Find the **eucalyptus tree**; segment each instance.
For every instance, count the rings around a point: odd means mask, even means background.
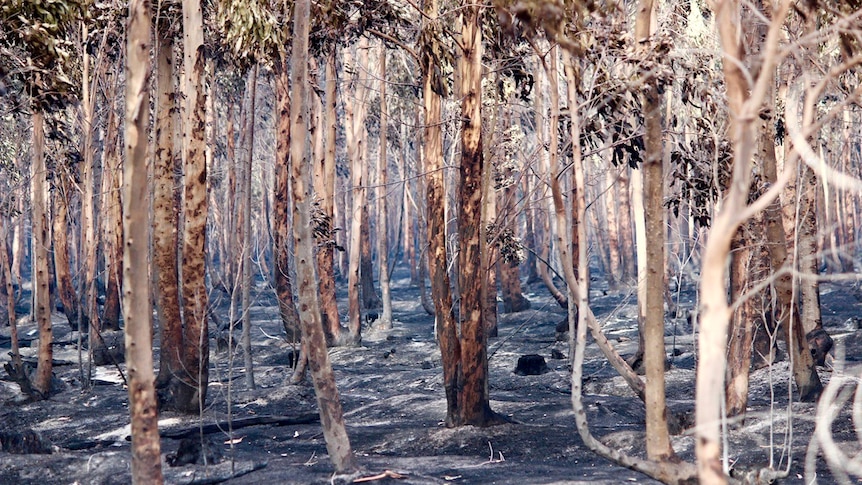
[[[178,6],[173,4],[163,4],[157,12],[155,29],[155,67],[156,75],[155,86],[154,157],[153,161],[152,220],[153,231],[152,256],[153,286],[160,338],[159,369],[156,385],[160,389],[168,389],[179,385],[179,377],[183,371],[183,332],[179,288],[178,235],[177,226],[181,210],[178,199],[175,195],[175,174],[180,170],[181,154],[175,148],[175,137],[178,130],[178,106],[175,95],[178,88],[178,72],[174,60],[177,49],[175,42],[180,24]]]
[[[440,347],[443,373],[443,385],[447,403],[445,422],[448,426],[458,425],[460,418],[460,409],[458,379],[462,372],[460,342],[448,271],[448,257],[446,243],[443,178],[443,143],[441,125],[441,98],[449,93],[443,73],[443,62],[451,61],[451,57],[441,40],[442,27],[438,0],[429,0],[424,3],[420,48],[424,114],[424,139],[422,144],[424,167],[426,173],[427,211],[428,265],[431,283],[431,292],[435,311],[437,339]],[[425,287],[423,275],[421,285]]]
[[[4,26],[0,44],[3,55],[0,61],[0,72],[9,73],[3,81],[19,88],[28,99],[27,105],[32,121],[31,183],[31,217],[33,244],[33,312],[39,328],[39,353],[31,398],[44,398],[50,395],[52,388],[53,333],[49,288],[48,249],[51,243],[48,221],[48,168],[46,164],[45,115],[63,110],[75,97],[76,86],[72,79],[73,64],[77,61],[69,34],[86,14],[84,2],[68,1],[43,5],[26,2],[8,2],[0,5],[0,22]]]
[[[205,254],[207,231],[207,172],[205,152],[206,89],[202,7],[199,0],[182,0],[183,48],[183,79],[181,83],[185,105],[182,127],[183,139],[183,191],[184,197],[182,243],[181,280],[180,284],[184,339],[183,344],[183,373],[181,377],[181,385],[177,387],[172,405],[181,411],[189,413],[202,413],[205,404],[209,378],[208,295],[206,284]]]
[[[104,145],[102,153],[102,186],[100,191],[102,195],[101,210],[103,226],[103,252],[105,256],[105,300],[102,316],[102,327],[111,330],[120,330],[120,294],[122,286],[123,224],[123,207],[121,198],[123,167],[119,147],[120,118],[116,113],[116,105],[119,77],[108,73],[106,80],[108,84],[106,96],[108,107]]]
[[[386,65],[387,47],[381,43],[379,62],[380,89],[379,87],[380,110],[378,159],[377,170],[377,195],[378,241],[377,248],[382,311],[380,317],[380,324],[382,328],[387,329],[392,327],[392,307],[389,268],[388,217],[389,206],[388,201],[388,160],[387,155],[389,110],[387,96],[387,74]]]
[[[643,277],[645,292],[643,336],[644,348],[644,365],[646,372],[646,420],[647,454],[650,459],[665,461],[675,456],[668,434],[664,373],[666,353],[664,339],[665,326],[663,302],[665,251],[665,216],[663,192],[663,166],[662,121],[660,95],[660,79],[649,71],[658,71],[645,61],[653,61],[663,49],[667,49],[656,36],[655,20],[657,5],[653,0],[641,0],[638,5],[638,11],[635,24],[635,43],[640,47],[644,57],[641,69],[645,84],[641,92],[644,120],[644,155],[643,159],[646,241],[646,273]]]
[[[301,309],[302,332],[308,354],[327,449],[336,471],[340,473],[353,473],[356,469],[356,463],[345,428],[342,408],[326,346],[318,300],[311,222],[311,166],[306,149],[308,105],[307,94],[307,72],[310,5],[309,0],[297,0],[294,9],[293,21],[292,56],[294,61],[291,65],[292,103],[290,111],[291,130],[295,136],[291,142],[291,181],[293,186],[294,216],[293,236],[297,254],[296,258],[300,297],[302,302]]]
[[[375,308],[377,299],[373,286],[373,278],[370,261],[370,247],[368,226],[368,193],[367,189],[369,170],[367,162],[367,137],[366,122],[368,111],[367,107],[370,88],[368,80],[369,67],[368,40],[362,36],[355,47],[355,57],[350,49],[345,50],[345,62],[353,71],[351,82],[354,91],[351,96],[344,96],[344,106],[346,123],[345,136],[351,180],[351,195],[350,224],[348,256],[348,314],[350,335],[354,343],[359,343],[361,339],[361,309]]]
[[[483,319],[482,278],[474,278],[482,269],[481,261],[484,233],[481,223],[484,160],[482,142],[482,57],[483,47],[480,9],[478,5],[466,3],[462,5],[462,24],[460,40],[461,53],[458,64],[459,92],[461,96],[461,151],[460,178],[458,192],[458,217],[459,250],[458,257],[460,304],[461,340],[460,344],[461,372],[458,382],[459,399],[458,408],[458,424],[485,426],[500,422],[502,418],[491,410],[488,391],[487,335]]]
[[[366,86],[370,71],[358,69],[341,75],[336,70],[337,52],[345,52],[356,42],[367,42],[368,36],[376,36],[388,43],[405,46],[404,36],[413,33],[410,21],[402,5],[382,0],[373,0],[362,5],[360,14],[358,5],[347,2],[334,2],[312,6],[312,25],[309,48],[312,56],[325,59],[325,86],[323,90],[323,116],[319,118],[323,122],[324,155],[316,158],[318,164],[315,177],[315,236],[318,242],[318,273],[327,340],[335,346],[360,339],[360,315],[362,308],[379,307],[379,298],[373,288],[373,268],[370,255],[371,244],[367,221],[367,203],[361,194],[368,186],[368,172],[367,153],[369,139],[366,129],[367,107],[343,92],[345,121],[339,124],[336,107],[339,82],[339,77],[346,78],[350,75],[357,94],[361,96],[371,88]],[[349,279],[357,280],[349,285],[348,335],[339,322],[334,280],[334,250],[345,251],[336,241],[335,193],[337,128],[341,124],[344,128],[351,175],[354,179],[353,207],[344,211],[356,211],[357,218],[347,219],[357,226],[350,229],[350,237],[357,235],[358,250],[350,249],[350,257],[364,253],[365,257],[354,261],[354,271],[348,271]],[[367,55],[367,50],[360,49],[359,56]],[[357,183],[356,178],[364,179]]]
[[[204,133],[206,98],[204,81],[203,14],[200,4],[194,1],[162,4],[157,12],[156,36],[157,40],[156,65],[158,72],[156,82],[156,143],[153,191],[153,276],[160,331],[160,367],[157,384],[161,406],[190,414],[201,413],[205,404],[209,377],[208,295],[205,280],[205,264],[207,201],[207,180]],[[182,52],[183,70],[183,80],[176,79],[179,68],[173,69],[174,51],[180,47],[173,42],[183,32]],[[182,169],[182,185],[174,192],[176,169]]]
[[[163,482],[158,424],[157,404],[154,381],[152,346],[152,307],[149,274],[143,270],[149,266],[149,211],[147,205],[139,202],[147,199],[149,190],[148,175],[148,138],[150,102],[150,82],[151,14],[148,0],[136,0],[129,4],[129,19],[126,30],[127,40],[126,72],[125,149],[127,164],[124,171],[123,188],[124,215],[123,219],[125,251],[123,257],[125,344],[129,377],[129,409],[131,420],[132,457],[131,462],[132,482],[136,484],[158,484]]]

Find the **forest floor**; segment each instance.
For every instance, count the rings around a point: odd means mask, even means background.
[[[443,424],[445,408],[439,352],[434,339],[433,318],[422,309],[418,291],[400,269],[393,280],[394,329],[385,333],[366,329],[361,346],[330,349],[352,447],[363,470],[359,477],[370,477],[388,471],[395,473],[370,483],[438,484],[658,483],[597,456],[584,446],[576,430],[572,408],[570,370],[566,359],[568,344],[556,340],[555,327],[566,316],[540,284],[524,289],[533,306],[525,312],[499,315],[499,336],[489,341],[491,407],[514,422],[483,429],[471,427],[448,429]],[[231,369],[228,352],[213,348],[208,405],[202,420],[168,412],[160,413],[162,457],[176,453],[183,431],[193,432],[199,425],[233,422],[235,430],[208,428],[207,441],[224,460],[218,465],[163,466],[167,483],[183,483],[278,484],[329,483],[333,472],[318,421],[300,424],[317,413],[312,384],[289,385],[291,345],[284,342],[272,292],[260,286],[255,306],[251,310],[255,389],[245,387],[241,351],[235,353]],[[30,428],[52,443],[53,454],[14,454],[0,451],[0,484],[121,484],[130,483],[127,394],[116,366],[102,366],[95,369],[96,386],[83,390],[76,337],[60,314],[55,314],[55,356],[61,391],[42,402],[24,404],[16,383],[0,380],[0,437]],[[788,403],[788,364],[783,361],[752,373],[748,419],[732,426],[726,446],[729,463],[737,471],[769,466],[790,471],[780,483],[805,483],[805,456],[814,429],[815,403]],[[644,456],[644,408],[590,340],[584,372],[585,403],[592,433],[609,445],[630,454]],[[695,332],[686,316],[695,306],[694,291],[677,292],[681,317],[667,319],[667,393],[670,410],[690,425],[694,418]],[[850,284],[824,283],[822,287],[824,323],[827,330],[855,361],[862,358],[862,331],[858,331],[859,290]],[[637,345],[635,296],[632,289],[611,293],[595,280],[590,301],[609,338],[624,356],[632,355]],[[834,438],[846,453],[860,450],[848,404],[833,425]],[[549,370],[545,374],[524,376],[513,373],[519,356],[536,353],[545,357]],[[673,438],[673,447],[683,460],[693,462],[694,441],[689,430]],[[826,461],[818,454],[814,462],[820,483],[834,482]],[[22,341],[35,340],[35,326],[21,323]],[[0,328],[0,347],[8,348],[8,328]],[[826,384],[834,373],[821,368],[820,376]],[[22,342],[27,357],[36,351]],[[855,363],[848,360],[847,375]]]

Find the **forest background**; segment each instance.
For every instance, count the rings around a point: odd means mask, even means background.
[[[826,364],[831,340],[822,327],[818,282],[853,279],[859,216],[858,83],[860,14],[855,2],[593,2],[497,1],[490,5],[433,1],[297,2],[39,2],[8,0],[0,4],[1,215],[2,317],[12,329],[9,374],[30,401],[52,395],[52,309],[60,306],[86,355],[85,382],[98,355],[111,352],[103,332],[124,330],[133,442],[133,479],[143,484],[162,480],[156,409],[199,415],[207,404],[210,342],[240,326],[246,387],[255,388],[248,312],[254,280],[266,281],[277,294],[285,339],[302,344],[293,383],[311,372],[330,458],[337,473],[356,472],[326,347],[361,344],[364,320],[383,332],[393,324],[389,278],[395,264],[405,264],[424,298],[435,318],[449,426],[489,426],[506,421],[488,403],[487,339],[496,335],[498,289],[505,313],[527,309],[520,280],[541,281],[567,311],[572,363],[572,399],[578,430],[589,449],[667,483],[735,481],[721,455],[724,418],[745,414],[751,361],[771,362],[776,338],[784,338],[799,401],[815,401],[825,390],[815,367]],[[674,312],[672,289],[697,284],[698,360],[696,391],[696,464],[680,463],[671,446],[665,399],[665,312]],[[582,407],[581,368],[587,331],[646,407],[646,457],[627,457],[591,436]],[[637,287],[641,341],[636,356],[624,361],[608,341],[589,306],[590,281],[606,277],[610,291]],[[29,371],[18,347],[16,308],[27,288],[39,334],[37,365]],[[347,318],[338,313],[335,282],[347,280]],[[827,459],[845,472],[859,475],[858,466],[833,451]],[[221,297],[230,302],[227,323],[210,310]],[[154,319],[160,343],[156,376],[152,348]],[[852,379],[831,379],[830,400]]]

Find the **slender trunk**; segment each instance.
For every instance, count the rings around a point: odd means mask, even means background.
[[[500,284],[504,308],[504,312],[513,313],[524,311],[530,308],[530,301],[523,295],[521,287],[519,261],[515,260],[508,261],[501,257],[500,252],[496,250],[500,279]],[[503,189],[501,196],[501,216],[497,220],[498,230],[504,231],[513,237],[517,237],[518,230],[516,222],[517,216],[515,201],[517,194],[518,180],[521,174],[517,174],[511,169],[506,170],[505,178],[515,181]],[[505,122],[508,127],[512,125],[511,114],[506,113]],[[496,290],[494,294],[495,299],[494,308],[496,308]]]
[[[675,455],[670,443],[668,430],[664,375],[665,369],[664,314],[663,299],[665,280],[665,227],[663,199],[663,176],[662,117],[660,96],[656,79],[650,79],[641,96],[643,108],[645,131],[644,137],[645,155],[643,164],[644,176],[644,211],[646,234],[645,310],[644,329],[644,365],[646,373],[646,436],[647,454],[650,459],[661,461],[668,460]],[[640,0],[635,29],[636,43],[641,46],[650,46],[649,37],[654,31],[656,3],[651,0]]]
[[[177,383],[182,369],[183,334],[179,298],[178,264],[177,255],[178,236],[176,230],[178,217],[175,208],[175,183],[174,174],[181,158],[174,148],[175,117],[176,105],[174,100],[175,94],[174,46],[172,37],[161,31],[157,34],[158,41],[156,89],[157,90],[155,131],[156,145],[153,173],[153,274],[156,308],[159,326],[160,356],[159,374],[156,381],[158,389],[164,388],[172,381]]]
[[[421,39],[422,53],[422,76],[425,132],[424,136],[421,172],[426,173],[428,251],[422,251],[420,257],[420,289],[424,290],[424,266],[427,260],[431,283],[431,292],[435,310],[437,339],[440,347],[443,373],[443,385],[447,402],[445,424],[451,427],[459,424],[458,380],[461,373],[461,350],[449,277],[447,270],[448,262],[446,243],[445,197],[443,183],[443,142],[441,124],[441,98],[445,93],[445,85],[439,67],[440,59],[435,57],[440,47],[437,38],[439,32],[437,0],[428,0],[424,6],[425,19]]]
[[[148,265],[149,241],[149,212],[147,204],[141,204],[148,198],[148,156],[150,47],[151,41],[149,3],[145,0],[130,2],[127,35],[125,138],[127,164],[124,171],[123,187],[125,250],[123,256],[123,307],[125,327],[126,366],[128,373],[129,410],[131,421],[132,452],[131,469],[133,484],[160,484],[163,480],[162,474],[158,418],[154,381],[152,347],[152,303],[150,298]]]
[[[377,172],[378,176],[377,201],[378,205],[377,232],[379,278],[381,293],[382,312],[380,326],[385,329],[392,328],[392,308],[389,271],[388,244],[388,168],[387,151],[388,129],[388,110],[386,100],[386,46],[381,43],[380,64],[380,128],[379,155]]]
[[[13,285],[13,275],[9,258],[8,235],[8,226],[4,226],[0,233],[2,240],[0,243],[0,270],[3,274],[5,297],[5,302],[7,317],[10,328],[11,352],[11,369],[7,368],[7,373],[18,381],[22,391],[28,395],[32,395],[32,391],[29,379],[26,375],[21,356],[19,346],[17,319],[15,308],[15,295]]]
[[[626,166],[621,169],[617,179],[616,195],[617,195],[619,230],[621,253],[620,251],[622,271],[621,273],[625,279],[630,281],[636,275],[634,253],[635,247],[632,237],[633,229],[631,215],[632,207],[630,195],[630,168]]]
[[[783,328],[787,348],[791,356],[794,378],[801,401],[815,401],[822,391],[822,384],[816,371],[813,359],[800,318],[792,272],[783,270],[792,265],[793,260],[788,252],[793,248],[786,236],[782,220],[781,204],[777,201],[765,208],[764,215],[768,253],[772,271],[776,275],[774,285],[776,296],[775,323],[777,327]],[[777,159],[774,142],[774,122],[771,116],[762,122],[760,146],[764,183],[774,185],[778,179],[777,168]],[[766,97],[770,107],[774,105],[771,86]],[[794,166],[786,162],[783,170],[793,170]],[[767,113],[775,113],[770,109]]]
[[[645,391],[643,383],[616,351],[603,333],[599,324],[588,305],[582,317],[580,306],[577,310],[577,322],[585,321],[593,338],[611,365],[624,378],[631,389],[643,400]],[[588,276],[584,271],[575,276],[575,265],[569,252],[570,246],[566,245],[562,234],[557,233],[557,242],[559,249],[561,263],[569,290],[570,301],[587,301],[588,286],[579,286],[579,280],[588,281]],[[558,166],[552,164],[550,168],[552,198],[558,227],[563,231],[566,223],[566,212],[563,202]],[[568,51],[563,51],[563,58],[567,76],[567,92],[573,106],[577,106],[574,66]],[[557,91],[556,78],[551,81],[552,102],[551,100],[552,121],[559,117],[559,101],[552,95]],[[580,128],[576,112],[572,112],[572,128],[573,140],[579,140]],[[576,335],[575,320],[570,317],[570,335]],[[581,156],[579,145],[575,144],[573,148],[573,156],[577,159]],[[556,72],[556,64],[553,56],[551,72]]]
[[[13,280],[18,286],[15,296],[17,300],[21,295],[22,284],[21,275],[21,267],[25,257],[24,231],[24,223],[25,217],[19,217],[13,228],[12,241],[12,254],[11,269]],[[24,214],[26,209],[25,204],[25,197],[18,197],[17,206],[17,210],[19,214]],[[87,154],[83,155],[85,162],[87,159]]]
[[[606,214],[607,245],[609,264],[607,278],[611,289],[616,291],[620,282],[623,278],[620,261],[621,257],[619,243],[618,220],[618,211],[617,198],[615,197],[617,181],[616,173],[616,169],[610,168],[605,172],[606,176],[607,189],[604,196],[607,209],[604,213]],[[623,171],[626,167],[620,167]]]
[[[89,342],[96,342],[98,337],[99,322],[96,283],[98,242],[95,236],[97,224],[96,219],[96,179],[95,175],[93,134],[94,104],[90,94],[95,93],[95,80],[90,80],[90,55],[84,52],[82,67],[82,97],[81,101],[82,157],[81,175],[83,188],[81,214],[81,242],[84,273],[81,283],[81,325],[87,327]],[[85,38],[88,34],[88,28],[83,24],[81,33]],[[89,384],[89,366],[85,381]]]
[[[329,222],[329,228],[334,229],[335,182],[336,136],[337,121],[336,98],[336,53],[334,45],[326,60],[326,78],[323,123],[325,153],[315,171],[321,183],[317,194],[320,199],[320,209],[324,218]],[[338,311],[335,285],[334,262],[334,252],[337,246],[335,233],[331,231],[327,235],[328,240],[319,245],[317,256],[319,286],[323,315],[324,329],[329,343],[334,343],[343,332]]]
[[[631,171],[632,209],[634,221],[637,261],[636,267],[638,302],[638,347],[636,353],[628,359],[629,364],[640,373],[644,373],[643,361],[645,349],[645,331],[644,324],[646,312],[645,305],[647,300],[645,275],[647,271],[646,267],[647,255],[646,230],[644,212],[645,212],[643,191],[644,187],[642,169],[638,168]]]
[[[250,110],[245,129],[247,133],[247,155],[245,163],[242,193],[243,201],[244,223],[242,230],[242,288],[241,292],[242,308],[242,345],[244,358],[245,376],[245,382],[248,389],[255,389],[255,384],[253,370],[253,363],[250,332],[251,328],[250,311],[251,307],[252,267],[253,262],[252,253],[251,211],[252,199],[252,175],[254,156],[254,147],[256,112],[255,108],[258,67],[256,64],[250,73],[249,80]]]
[[[102,191],[103,199],[102,203],[106,286],[105,304],[103,309],[102,328],[110,330],[119,330],[120,308],[120,299],[121,263],[123,255],[122,240],[123,236],[122,205],[120,194],[122,187],[122,169],[118,149],[119,120],[114,109],[114,103],[117,84],[113,76],[109,76],[109,83],[110,91],[107,96],[109,100],[107,127],[103,157]]]
[[[481,277],[478,282],[481,286],[482,316],[484,329],[488,337],[494,337],[498,336],[497,321],[498,273],[498,266],[499,252],[494,239],[499,238],[499,230],[495,229],[495,234],[488,234],[488,229],[496,226],[498,194],[493,185],[491,174],[495,169],[489,164],[484,167],[482,174],[481,214],[479,223],[480,253]],[[498,115],[492,114],[491,128],[492,138],[483,148],[483,150],[494,146],[493,134],[497,132]],[[494,160],[494,155],[489,153],[486,157],[483,152],[483,159]]]
[[[350,227],[349,231],[348,264],[348,326],[352,339],[358,343],[360,337],[361,325],[360,250],[361,240],[360,236],[362,220],[362,203],[365,199],[359,150],[357,146],[360,142],[357,138],[355,104],[363,102],[361,83],[356,83],[354,90],[355,101],[348,98],[344,99],[344,108],[346,120],[346,140],[350,170],[351,184]],[[355,61],[349,49],[344,52],[345,59],[344,63],[352,65]],[[347,212],[347,203],[344,210]]]
[[[696,384],[696,452],[699,478],[702,483],[724,484],[728,481],[721,459],[721,403],[720,394],[725,376],[727,335],[730,313],[725,290],[725,265],[732,238],[741,223],[747,219],[751,210],[747,203],[752,174],[751,160],[755,150],[754,123],[772,83],[777,47],[790,2],[781,2],[776,8],[761,50],[762,68],[752,87],[739,62],[728,62],[727,59],[745,59],[739,32],[739,4],[734,0],[717,2],[715,10],[719,36],[725,58],[723,66],[730,116],[730,137],[733,147],[732,178],[720,209],[712,221],[704,254],[700,287],[701,313],[699,342],[699,361]],[[757,202],[761,206],[770,199],[759,198]],[[774,191],[770,191],[768,196],[775,196]]]
[[[728,416],[743,416],[747,407],[749,387],[749,379],[752,357],[752,346],[755,329],[763,329],[766,323],[765,316],[769,309],[764,292],[760,290],[752,293],[754,287],[768,277],[768,263],[765,250],[761,245],[762,236],[758,234],[758,228],[763,227],[763,220],[759,218],[748,221],[739,231],[732,244],[732,255],[730,281],[730,288],[732,299],[745,298],[735,310],[731,318],[729,334],[730,340],[728,350],[728,372],[726,388],[726,412]]]
[[[545,182],[540,182],[543,187],[539,194],[539,199],[547,202],[544,209],[542,241],[540,252],[541,263],[538,269],[539,274],[545,286],[562,308],[568,308],[568,298],[565,293],[558,289],[549,273],[551,266],[551,248],[556,236],[556,219],[554,215],[554,203],[547,195],[547,188],[555,174],[551,172],[551,167],[558,166],[559,151],[558,147],[559,133],[559,98],[557,78],[557,63],[558,51],[557,47],[552,47],[548,54],[550,58],[550,66],[537,66],[535,77],[539,86],[543,86],[543,75],[547,68],[549,72],[550,87],[550,109],[549,132],[546,139],[544,135],[544,115],[541,95],[536,96],[535,120],[536,132],[540,134],[540,140],[547,139],[548,147],[548,156],[544,156],[544,151],[540,152],[540,164],[542,177]]]
[[[289,263],[289,239],[291,230],[289,208],[290,146],[292,139],[290,120],[291,100],[290,96],[288,63],[283,60],[277,73],[275,81],[276,86],[277,122],[276,159],[274,181],[274,191],[273,216],[274,220],[273,243],[275,255],[275,272],[276,290],[282,323],[289,341],[299,343],[301,336],[300,317],[294,302],[294,294]]]
[[[31,205],[32,236],[34,272],[32,278],[35,307],[33,312],[39,331],[38,361],[34,385],[36,391],[46,398],[51,394],[53,339],[49,288],[48,249],[50,243],[48,223],[48,190],[47,169],[45,159],[44,114],[34,110],[32,115],[33,127],[32,154]]]
[[[537,201],[533,200],[536,195],[533,189],[533,177],[529,174],[525,174],[522,179],[524,198],[525,230],[525,245],[528,250],[525,262],[527,274],[527,285],[531,285],[541,281],[538,271],[538,262],[536,255],[538,249],[536,241],[537,239],[535,233],[537,229],[534,225],[536,214],[533,204]]]
[[[309,0],[298,0],[295,5],[291,71],[292,101],[290,109],[290,130],[292,135],[290,147],[291,179],[293,190],[293,232],[296,254],[297,278],[299,287],[301,328],[306,347],[327,449],[328,453],[337,473],[350,473],[356,470],[356,463],[345,428],[341,403],[326,347],[318,298],[318,293],[314,271],[313,239],[311,227],[311,202],[310,197],[311,167],[306,148],[308,106],[307,97],[307,84],[308,36],[310,4]]]
[[[69,246],[68,221],[69,203],[71,196],[67,173],[63,172],[55,175],[55,186],[51,196],[53,209],[52,223],[53,229],[54,263],[59,294],[62,305],[70,326],[74,331],[79,328],[78,318],[79,314],[78,303],[78,298],[73,285],[69,256]]]
[[[204,135],[206,98],[205,65],[201,6],[199,0],[183,0],[183,8],[185,89],[186,117],[183,124],[184,140],[184,217],[182,259],[182,303],[184,326],[184,367],[187,374],[186,386],[181,387],[177,402],[179,410],[190,413],[202,413],[206,400],[209,366],[208,311],[208,294],[205,281],[207,201],[207,179]]]
[[[410,179],[413,175],[412,171],[408,171],[407,158],[407,147],[403,146],[399,153],[400,157],[401,177],[403,181],[401,202],[402,206],[402,230],[404,234],[403,245],[403,260],[408,265],[411,285],[417,286],[418,282],[418,268],[414,238],[416,230],[411,203],[412,199],[410,192],[415,189],[411,185]],[[406,136],[402,136],[402,144],[405,145]]]
[[[460,179],[458,190],[459,209],[457,219],[459,242],[458,265],[460,301],[461,341],[461,360],[462,372],[459,378],[459,425],[487,426],[499,421],[499,417],[490,408],[488,389],[487,335],[484,326],[482,296],[482,283],[474,277],[482,271],[481,260],[482,247],[485,245],[481,214],[483,186],[482,107],[481,85],[482,79],[482,33],[480,25],[479,5],[464,4],[461,34],[463,53],[458,62],[462,116]]]
[[[362,308],[368,310],[381,308],[381,301],[375,289],[374,284],[373,264],[372,247],[370,235],[371,230],[369,201],[366,199],[363,203],[365,207],[362,212],[360,238],[360,283],[362,304]],[[368,164],[367,160],[363,164],[362,170],[365,171],[363,180],[370,180],[368,172]],[[366,160],[367,156],[362,156]],[[366,196],[368,192],[366,187]]]
[[[810,166],[804,165],[801,169],[801,185],[798,195],[798,207],[794,226],[797,231],[797,265],[800,273],[809,276],[798,280],[801,296],[801,324],[806,334],[816,329],[822,328],[822,321],[820,303],[819,281],[817,277],[819,273],[820,254],[818,250],[817,211],[818,202],[817,179]]]
[[[225,227],[225,249],[226,259],[224,263],[225,273],[224,281],[227,283],[228,291],[233,292],[232,284],[236,279],[237,268],[235,255],[236,251],[236,240],[238,236],[236,228],[237,219],[236,212],[237,174],[236,151],[235,114],[235,103],[229,103],[227,114],[226,131],[227,188],[224,195],[226,208]]]

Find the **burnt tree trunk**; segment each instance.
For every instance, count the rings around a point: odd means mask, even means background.
[[[485,426],[499,422],[499,417],[490,409],[487,381],[487,336],[484,326],[482,297],[482,283],[474,277],[482,271],[481,256],[484,233],[481,223],[483,158],[481,121],[482,37],[478,5],[464,4],[462,32],[463,51],[458,63],[462,113],[460,181],[458,195],[459,208],[457,222],[459,237],[459,278],[461,334],[461,373],[459,381],[459,425]]]
[[[641,93],[645,130],[644,139],[645,153],[643,165],[644,175],[644,213],[646,232],[646,253],[644,341],[646,345],[644,356],[644,364],[646,375],[646,443],[648,459],[667,462],[675,455],[670,443],[668,428],[664,373],[666,355],[664,337],[664,317],[663,296],[665,284],[665,210],[663,204],[663,160],[661,103],[657,79],[648,79],[647,84]],[[640,0],[635,27],[635,36],[639,47],[645,51],[649,48],[657,5],[653,0]]]
[[[301,329],[308,356],[308,363],[312,376],[328,454],[337,473],[350,473],[356,470],[356,463],[345,428],[341,403],[328,355],[321,317],[315,274],[313,239],[311,224],[311,165],[306,148],[308,106],[307,91],[308,36],[310,4],[309,0],[298,0],[295,5],[291,71],[292,101],[290,109],[290,131],[293,136],[290,144],[291,180],[293,191],[293,233],[296,255],[297,277],[299,289]],[[279,160],[280,165],[287,160]]]
[[[138,485],[163,483],[157,407],[154,383],[152,348],[152,304],[150,299],[148,266],[149,240],[149,212],[147,204],[141,204],[148,198],[148,157],[150,44],[151,33],[149,5],[146,0],[140,1],[130,1],[127,31],[125,137],[126,166],[124,171],[123,190],[124,217],[123,221],[126,249],[123,256],[123,307],[125,327],[126,363],[129,377],[128,384],[132,447],[131,460],[132,483]]]
[[[300,319],[294,300],[294,293],[289,263],[289,235],[291,231],[290,218],[289,164],[291,136],[290,115],[289,67],[287,61],[282,61],[275,80],[276,87],[277,119],[276,159],[274,179],[274,188],[273,221],[274,225],[273,242],[275,257],[275,281],[280,314],[288,341],[299,342],[301,338]]]
[[[251,343],[251,289],[253,285],[252,268],[253,263],[252,252],[251,208],[252,204],[252,178],[256,114],[256,100],[258,67],[256,64],[249,74],[248,86],[250,108],[246,126],[242,128],[246,131],[247,152],[245,161],[243,185],[241,194],[243,216],[241,261],[242,273],[241,305],[242,311],[242,334],[241,343],[243,350],[245,377],[245,382],[248,389],[255,389]]]
[[[48,248],[50,244],[48,220],[48,183],[45,156],[44,114],[35,109],[32,114],[33,129],[32,148],[31,211],[33,258],[34,269],[32,280],[34,308],[33,313],[39,330],[38,362],[33,387],[45,399],[50,395],[52,378],[53,334],[49,288],[50,276],[48,266]]]
[[[156,58],[156,82],[157,98],[156,103],[155,140],[156,146],[153,173],[153,278],[160,339],[160,362],[156,385],[159,389],[166,388],[172,383],[179,385],[182,371],[183,332],[179,299],[178,263],[177,256],[178,243],[177,222],[178,217],[175,195],[175,175],[180,159],[174,148],[174,139],[177,104],[174,100],[176,94],[173,37],[159,27],[156,35],[158,43]]]
[[[388,213],[388,166],[387,153],[388,131],[388,111],[386,97],[386,45],[381,43],[380,64],[380,125],[379,154],[377,172],[378,176],[377,201],[377,231],[378,273],[381,291],[380,301],[382,308],[379,325],[382,329],[390,329],[392,325],[392,307],[389,275]]]
[[[424,117],[423,168],[426,174],[428,250],[420,253],[420,290],[424,294],[424,266],[427,260],[431,283],[431,291],[436,319],[435,327],[442,360],[443,384],[447,402],[445,422],[447,426],[459,425],[459,408],[458,383],[461,373],[461,350],[447,265],[445,206],[443,179],[443,144],[441,125],[442,96],[446,94],[445,83],[439,68],[439,63],[444,61],[438,57],[441,48],[438,38],[440,27],[438,20],[438,0],[428,0],[424,7],[425,19],[423,23],[420,42],[422,55],[422,74]]]
[[[55,184],[52,196],[53,215],[52,219],[53,229],[54,263],[60,300],[65,314],[72,329],[76,331],[79,327],[78,318],[79,314],[78,299],[73,283],[69,255],[70,250],[69,245],[68,223],[69,201],[71,197],[68,171],[64,170],[54,176]]]
[[[117,83],[113,82],[113,76],[109,76],[109,85],[112,92],[107,95],[110,101],[110,106],[108,114],[105,149],[103,153],[102,193],[103,199],[101,210],[103,223],[106,287],[106,292],[102,320],[102,329],[119,330],[120,316],[121,264],[123,252],[122,243],[123,236],[122,205],[120,194],[122,183],[122,168],[117,146],[118,142],[119,122],[113,102],[117,97],[111,94],[116,91]]]
[[[205,405],[209,373],[208,294],[205,281],[207,201],[207,181],[205,148],[206,96],[205,67],[201,5],[199,0],[183,0],[184,59],[185,63],[185,101],[187,105],[183,126],[184,140],[184,215],[181,284],[184,332],[183,347],[185,386],[180,386],[176,398],[176,406],[178,410],[189,413],[201,413]]]
[[[536,96],[535,119],[536,132],[540,134],[540,140],[546,141],[548,148],[548,152],[546,156],[543,149],[540,155],[540,170],[541,176],[546,182],[541,183],[542,189],[539,193],[539,200],[544,201],[541,238],[539,257],[541,261],[538,268],[539,275],[543,283],[560,307],[564,309],[568,307],[568,298],[565,293],[557,288],[549,272],[552,268],[551,263],[551,248],[556,236],[556,221],[553,201],[547,197],[547,184],[553,175],[549,167],[558,165],[559,114],[559,94],[552,92],[551,97],[550,116],[547,135],[544,128],[544,111],[542,103],[545,73],[547,66],[538,65],[535,71],[535,78],[540,90]],[[556,76],[556,63],[557,49],[552,49],[549,54],[553,68],[549,70]],[[552,89],[559,89],[555,78],[551,83]]]
[[[318,241],[317,265],[324,331],[330,344],[338,342],[344,330],[340,323],[336,294],[334,266],[334,252],[337,248],[334,216],[336,141],[337,116],[336,81],[336,49],[334,45],[331,52],[327,55],[325,69],[326,73],[322,128],[324,132],[324,155],[315,169],[316,180],[320,179],[320,188],[316,190],[320,205],[321,216],[329,223],[327,241]]]

